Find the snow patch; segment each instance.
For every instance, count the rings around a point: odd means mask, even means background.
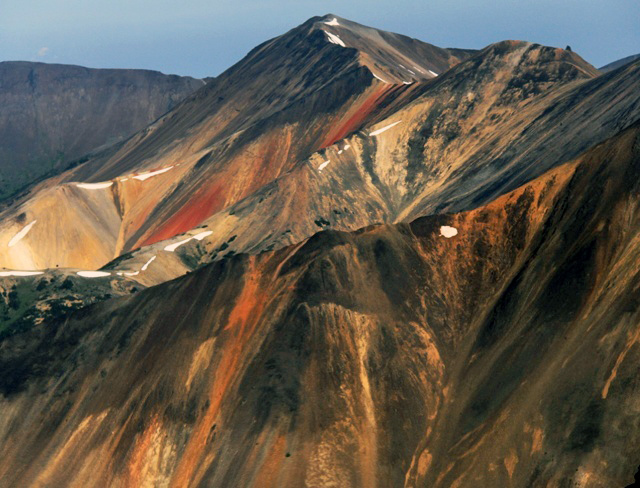
[[[201,241],[205,238],[214,233],[212,232],[214,231],[204,231],[202,232],[197,234],[192,238],[200,241]]]
[[[156,256],[154,255],[142,266],[141,271],[146,271],[146,270],[151,263],[156,259]]]
[[[155,171],[139,175],[133,176],[133,178],[138,180],[143,181],[149,178],[166,172],[172,169],[174,167],[172,166],[165,168]]]
[[[369,136],[375,136],[380,134],[390,129],[398,124],[402,122],[403,121],[397,121],[397,122],[390,124],[382,128],[369,133]]]
[[[0,277],[13,276],[28,276],[39,275],[45,273],[42,271],[19,271],[15,270],[13,271],[0,271]]]
[[[403,69],[409,72],[410,73],[416,75],[414,74],[416,73],[411,70],[405,67],[404,65],[400,64],[398,66]]]
[[[90,278],[95,278],[109,276],[112,274],[110,272],[98,271],[80,271],[76,273],[81,277]]]
[[[9,241],[8,246],[8,247],[12,247],[15,245],[24,238],[31,229],[33,226],[37,221],[38,220],[34,220],[22,229]]]
[[[338,151],[338,153],[339,155],[343,153],[343,150],[342,149]]]
[[[424,74],[426,74],[426,72],[420,68],[416,66],[413,66],[413,68]]]
[[[321,171],[330,163],[330,160],[326,160],[328,161],[325,161],[318,166],[318,170]]]
[[[125,272],[124,275],[129,276],[137,276],[140,272],[141,271],[137,271],[135,272]]]
[[[346,48],[346,47],[345,43],[341,40],[339,36],[328,32],[327,31],[323,31],[328,36],[328,40],[332,43]]]
[[[123,178],[119,181],[123,182],[127,181],[129,178]]]
[[[440,229],[440,235],[445,237],[446,238],[450,238],[455,236],[458,234],[458,230],[454,227],[448,226],[441,226]]]
[[[345,144],[344,150],[347,150],[351,147],[348,143],[346,146]]]
[[[190,237],[188,238],[169,245],[165,246],[164,250],[169,252],[173,252],[179,247],[185,244],[191,240],[192,238]]]
[[[428,70],[430,74],[431,73],[434,77],[437,77],[438,75],[439,74],[431,70]]]
[[[410,85],[414,82],[404,81],[403,81],[403,84],[408,85]]]
[[[213,233],[213,231],[205,231],[172,244],[165,246],[164,250],[169,252],[173,252],[179,247],[194,239],[200,241]]]
[[[383,79],[374,73],[372,73],[374,77],[383,82],[383,83],[390,84],[389,82]]]
[[[107,188],[113,185],[113,181],[106,181],[108,182],[94,183],[77,183],[76,185],[77,187],[89,190],[95,190]]]
[[[336,18],[334,18],[329,21],[325,22],[324,23],[324,24],[332,26],[336,26],[340,25]]]

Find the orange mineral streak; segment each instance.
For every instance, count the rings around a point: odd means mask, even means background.
[[[361,103],[354,106],[356,107],[347,114],[348,119],[328,134],[321,145],[321,148],[325,148],[334,144],[359,128],[365,121],[368,117],[380,104],[394,87],[394,85],[380,84],[368,90]]]
[[[282,436],[276,439],[272,444],[268,446],[267,453],[258,472],[252,485],[257,488],[277,488],[280,486],[279,481],[279,477],[286,459],[286,438]]]
[[[154,436],[160,427],[156,414],[153,418],[149,426],[137,440],[127,466],[127,486],[143,486],[146,478],[146,462],[150,450],[154,448],[153,443]]]
[[[199,190],[185,202],[169,210],[171,216],[136,243],[133,247],[147,246],[183,233],[199,225],[205,220],[226,207],[237,202],[276,178],[294,162],[291,156],[292,139],[291,128],[278,131],[273,131],[260,139],[258,143],[245,147],[240,154],[227,162],[225,171],[210,173],[204,177],[208,183],[198,184]]]
[[[195,227],[221,207],[225,201],[225,197],[222,182],[219,180],[211,186],[206,186],[153,232],[152,234],[143,240],[136,243],[133,248],[146,246],[175,236]]]
[[[203,462],[207,452],[206,448],[209,436],[218,420],[222,400],[224,396],[228,394],[238,376],[238,370],[244,362],[244,356],[250,354],[250,348],[246,346],[254,333],[265,304],[265,295],[260,291],[259,276],[254,267],[254,259],[247,271],[243,289],[237,299],[228,319],[227,325],[220,335],[222,343],[218,351],[220,358],[213,374],[213,380],[209,396],[209,407],[196,425],[171,482],[171,486],[178,487],[196,486],[207,469],[207,463]]]

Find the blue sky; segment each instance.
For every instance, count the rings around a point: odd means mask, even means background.
[[[640,53],[640,2],[635,0],[495,0],[491,2],[475,0],[368,0],[317,1],[312,0],[119,0],[0,0],[0,60],[26,60],[65,63],[101,68],[143,68],[201,77],[217,74],[239,60],[254,46],[267,39],[278,35],[314,16],[332,13],[367,25],[405,34],[444,47],[481,48],[490,43],[506,39],[521,39],[559,47],[568,45],[594,65],[599,66],[628,55]]]

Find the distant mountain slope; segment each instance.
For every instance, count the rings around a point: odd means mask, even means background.
[[[189,94],[203,86],[204,82],[194,78],[169,75],[147,70],[91,69],[78,66],[27,62],[0,62],[0,200],[25,185],[35,181],[49,172],[64,169],[67,164],[102,146],[124,139],[147,125],[169,110]]]
[[[468,212],[420,218],[409,224],[374,226],[352,233],[327,231],[281,251],[227,258],[176,280],[127,297],[109,301],[0,343],[0,484],[8,486],[60,486],[72,479],[79,486],[222,486],[256,488],[335,486],[356,488],[417,487],[463,487],[623,486],[632,480],[640,455],[638,366],[640,327],[640,125],[635,126],[487,205]]]
[[[604,72],[612,71],[620,67],[640,59],[640,54],[635,54],[637,55],[632,55],[613,62],[606,65],[598,69],[601,71]]]

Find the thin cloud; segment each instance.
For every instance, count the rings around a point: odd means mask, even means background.
[[[37,55],[39,57],[43,57],[47,55],[49,51],[49,48],[47,47],[43,47],[38,50]]]

